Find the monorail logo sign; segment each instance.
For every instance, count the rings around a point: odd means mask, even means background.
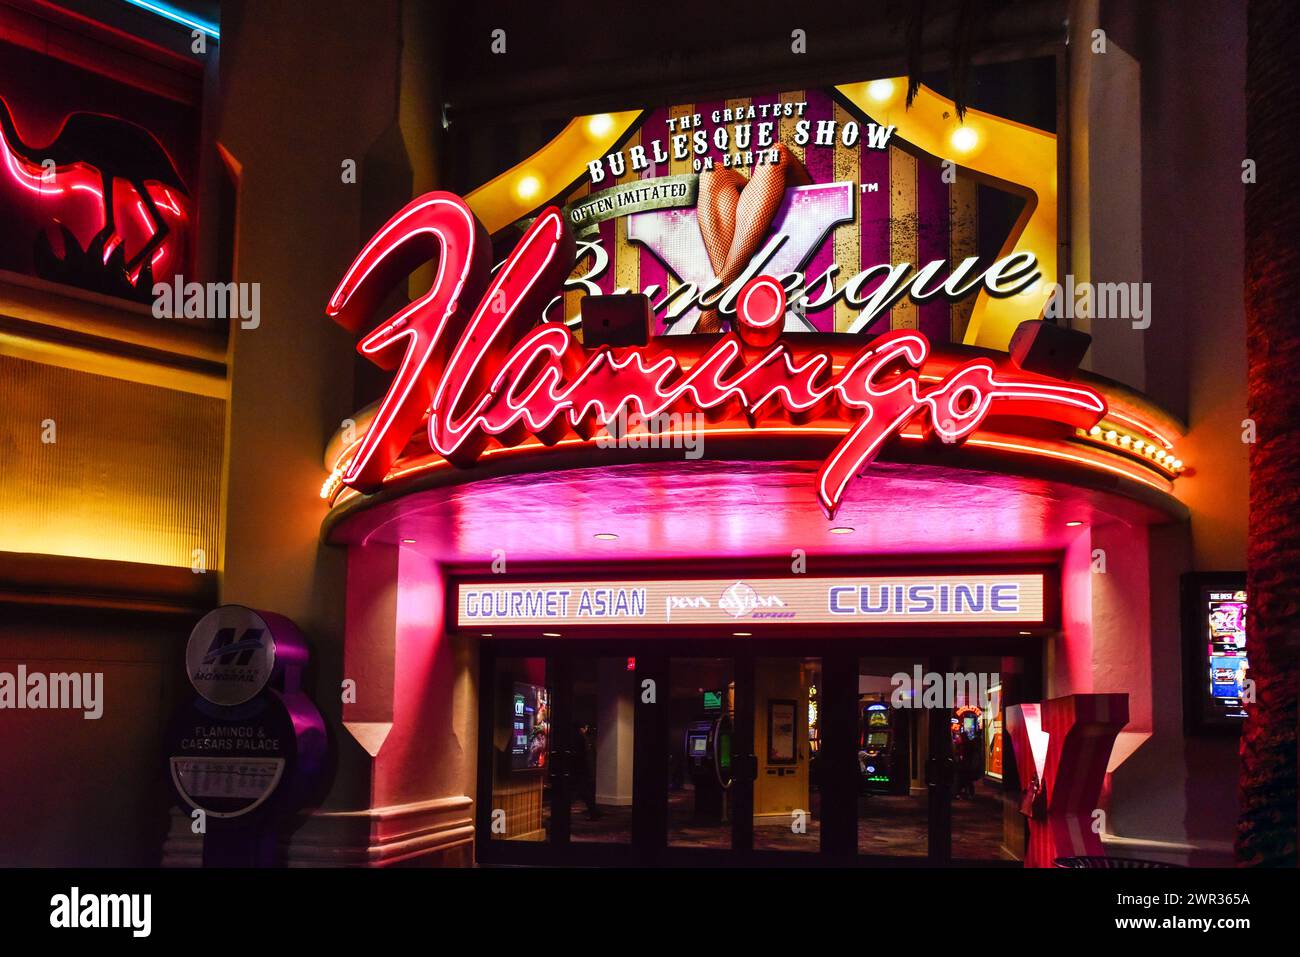
[[[963,441],[991,415],[1030,417],[1084,429],[1099,421],[1107,407],[1096,391],[1013,368],[982,357],[957,365],[932,363],[928,338],[917,330],[894,330],[867,341],[855,336],[784,336],[785,286],[767,274],[749,279],[737,297],[735,329],[715,336],[655,337],[645,346],[584,348],[565,323],[538,321],[572,267],[575,243],[562,210],[552,206],[537,217],[507,259],[493,272],[488,236],[463,199],[438,191],[417,198],[396,214],[362,249],[329,301],[326,313],[352,332],[361,332],[381,298],[415,266],[436,258],[436,276],[430,290],[362,337],[358,350],[395,376],[370,425],[343,468],[342,483],[364,492],[378,491],[415,431],[424,425],[430,449],[458,467],[470,467],[490,445],[516,446],[531,436],[550,446],[569,435],[591,440],[624,410],[652,416],[667,412],[697,412],[750,429],[770,419],[794,428],[815,424],[844,430],[816,477],[816,496],[829,516],[835,514],[849,482],[874,459],[886,441],[916,419],[927,433],[949,444]]]

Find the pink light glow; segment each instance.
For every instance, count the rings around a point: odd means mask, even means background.
[[[719,557],[789,556],[792,541],[813,554],[911,554],[1045,551],[1060,554],[1078,533],[1063,523],[1076,515],[1095,523],[1118,521],[1137,526],[1165,519],[1158,511],[1115,494],[998,473],[924,465],[882,464],[867,471],[847,492],[838,521],[856,528],[853,535],[831,535],[828,521],[807,489],[817,468],[815,462],[681,461],[615,465],[599,457],[591,467],[507,475],[416,491],[345,518],[330,535],[333,542],[417,540],[416,549],[447,562],[476,562],[500,547],[521,561],[609,560],[609,544],[593,539],[596,533],[616,531],[618,558],[629,561],[670,561],[706,553]]]

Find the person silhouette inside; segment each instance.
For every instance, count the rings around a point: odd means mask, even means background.
[[[571,755],[570,780],[574,799],[582,801],[587,808],[586,815],[589,820],[598,820],[603,816],[595,801],[595,784],[593,772],[595,763],[594,746],[594,730],[590,724],[583,722],[574,726]]]

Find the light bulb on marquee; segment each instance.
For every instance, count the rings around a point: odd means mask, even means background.
[[[536,175],[528,174],[521,177],[517,182],[515,188],[517,195],[524,200],[531,200],[539,197],[542,190],[542,184],[540,179]]]
[[[590,136],[597,138],[601,138],[606,136],[613,130],[614,124],[614,120],[612,116],[606,112],[602,114],[596,114],[590,117],[587,122],[587,130]]]
[[[887,79],[880,79],[870,82],[867,86],[867,94],[869,98],[875,102],[880,103],[886,102],[893,96],[895,87],[892,81]]]
[[[954,148],[962,152],[968,152],[974,149],[978,145],[979,137],[975,130],[967,126],[963,126],[956,129],[952,134],[950,140]]]

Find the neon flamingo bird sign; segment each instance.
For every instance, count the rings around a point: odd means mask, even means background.
[[[921,377],[931,350],[924,334],[898,329],[864,342],[858,336],[782,335],[786,291],[776,279],[762,275],[748,282],[738,298],[736,330],[725,334],[656,338],[648,346],[584,348],[564,324],[538,321],[573,266],[574,243],[560,210],[551,206],[538,217],[505,262],[492,274],[488,236],[464,201],[449,193],[433,191],[401,209],[361,250],[328,302],[326,314],[351,331],[360,332],[374,307],[394,283],[437,254],[437,275],[429,291],[363,336],[357,350],[396,375],[344,471],[342,483],[362,492],[377,491],[426,414],[428,446],[455,466],[469,468],[492,443],[515,447],[531,435],[547,446],[571,435],[592,439],[624,409],[647,417],[666,412],[703,412],[711,422],[725,420],[750,429],[769,417],[800,425],[831,420],[844,427],[844,435],[818,470],[815,493],[826,514],[833,516],[851,479],[869,465],[889,439],[918,418],[927,433],[952,444],[967,438],[991,415],[1037,418],[1076,428],[1090,428],[1106,413],[1106,401],[1093,389],[1018,370],[1005,371],[983,356],[949,368],[931,385]]]
[[[103,287],[100,291],[141,296],[151,293],[152,281],[141,282],[141,276],[167,275],[184,267],[190,205],[189,194],[173,160],[150,131],[118,117],[86,112],[68,113],[51,139],[41,144],[23,135],[8,103],[0,96],[0,205],[8,214],[9,226],[23,235],[36,231],[35,271],[50,278]]]

